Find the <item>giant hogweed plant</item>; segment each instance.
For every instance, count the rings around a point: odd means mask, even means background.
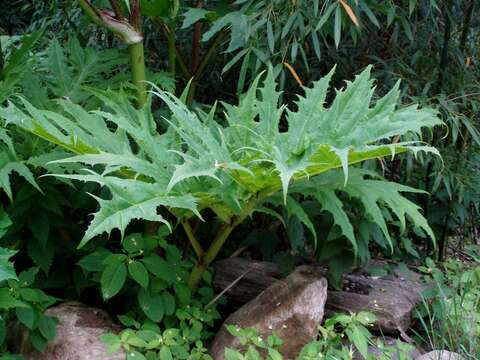
[[[389,237],[386,222],[389,217],[383,206],[390,207],[404,228],[406,217],[433,238],[431,230],[417,206],[399,194],[416,190],[398,184],[379,181],[361,182],[365,174],[356,177],[355,185],[349,183],[349,166],[366,160],[388,156],[407,151],[424,151],[436,153],[435,149],[420,143],[391,141],[407,133],[421,133],[422,129],[440,124],[435,112],[429,108],[420,109],[415,105],[397,109],[399,83],[383,97],[372,101],[375,92],[368,67],[343,89],[337,90],[330,106],[325,105],[333,70],[298,97],[295,111],[279,103],[280,96],[272,69],[257,78],[237,106],[225,104],[225,125],[214,120],[216,105],[207,113],[196,113],[186,107],[183,100],[154,88],[152,94],[162,99],[170,109],[169,127],[164,134],[157,133],[149,102],[141,109],[135,109],[122,92],[91,90],[105,105],[104,110],[88,111],[67,100],[58,100],[63,112],[54,112],[37,109],[24,98],[21,106],[10,102],[0,112],[6,124],[14,124],[76,155],[56,161],[58,165],[81,164],[84,169],[75,173],[57,173],[58,177],[99,183],[109,189],[110,198],[97,198],[99,206],[79,246],[83,246],[94,237],[119,229],[123,238],[127,225],[134,219],[164,222],[173,215],[183,227],[198,259],[190,275],[189,285],[192,290],[197,289],[207,266],[213,261],[234,229],[257,210],[275,215],[268,203],[284,203],[316,236],[313,224],[295,198],[295,194],[309,196],[318,201],[324,210],[331,213],[335,223],[349,240],[355,252],[357,244],[353,228],[338,196],[338,190],[360,199],[367,215]],[[194,217],[201,218],[207,209],[213,211],[221,222],[213,239],[199,239],[191,223]],[[341,186],[325,183],[330,179],[322,174],[340,168],[343,173]]]

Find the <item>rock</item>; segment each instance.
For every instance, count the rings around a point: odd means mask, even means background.
[[[464,357],[456,353],[444,350],[436,350],[420,356],[415,359],[418,360],[464,360]]]
[[[242,328],[253,327],[264,340],[274,332],[284,341],[280,351],[286,359],[295,358],[304,345],[316,339],[318,332],[318,325],[322,322],[327,292],[327,282],[320,270],[314,266],[301,266],[286,278],[275,282],[254,299],[244,305],[228,317],[224,324],[236,325]],[[214,360],[223,360],[225,348],[238,348],[240,344],[237,338],[233,337],[223,326],[217,334],[210,348],[210,353]]]
[[[57,318],[59,321],[56,328],[57,334],[56,338],[48,344],[46,349],[42,354],[34,350],[27,339],[28,333],[20,328],[20,324],[15,324],[16,331],[10,331],[14,336],[10,341],[12,348],[15,352],[21,353],[28,360],[124,360],[126,356],[121,351],[111,356],[107,356],[105,344],[98,337],[107,332],[117,332],[121,330],[103,310],[89,307],[77,302],[66,302],[47,310],[45,314]]]
[[[372,330],[385,334],[397,335],[399,333],[403,334],[411,326],[413,309],[421,302],[420,293],[425,289],[425,285],[420,282],[413,272],[407,276],[399,272],[394,272],[394,274],[383,277],[374,277],[355,273],[344,276],[345,286],[341,291],[333,290],[328,290],[326,309],[327,313],[340,312],[355,313],[363,310],[375,313],[377,320]],[[217,289],[222,290],[229,287],[232,282],[243,275],[241,279],[227,291],[227,295],[236,302],[245,302],[250,300],[263,289],[281,277],[281,273],[277,265],[267,262],[261,262],[238,258],[229,258],[215,263],[215,274],[214,285]],[[326,268],[320,271],[326,272]]]

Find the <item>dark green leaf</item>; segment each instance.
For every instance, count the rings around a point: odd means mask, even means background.
[[[174,269],[163,259],[157,255],[151,255],[141,260],[149,271],[156,276],[166,281],[170,284],[176,282],[176,275]]]
[[[175,293],[181,304],[186,305],[190,303],[191,296],[191,292],[187,285],[180,283],[174,285]]]
[[[42,352],[44,352],[47,346],[48,341],[37,331],[30,331],[29,334],[29,339],[31,343],[37,351]]]
[[[23,287],[31,286],[34,282],[39,269],[38,267],[33,267],[20,273],[18,277],[19,281],[19,285]]]
[[[32,329],[36,328],[39,315],[37,311],[30,307],[19,307],[14,310],[19,321],[23,324],[28,328],[32,330]]]
[[[127,270],[125,264],[122,262],[115,262],[107,266],[103,272],[101,278],[101,282],[102,292],[104,299],[108,299],[116,295],[122,288],[125,282],[127,274]]]
[[[142,234],[135,233],[128,236],[124,238],[123,242],[122,240],[122,245],[125,250],[130,253],[136,253],[143,249],[143,244],[144,242]]]
[[[142,263],[138,261],[132,260],[132,261],[128,263],[128,271],[131,276],[136,282],[142,286],[142,287],[147,288],[149,283],[149,276],[147,271],[145,267]]]
[[[150,294],[146,289],[141,289],[138,294],[138,300],[140,307],[147,317],[151,320],[155,322],[160,322],[163,317],[165,312],[163,303],[162,298],[159,294]]]
[[[38,327],[41,334],[49,341],[53,340],[55,338],[56,334],[56,325],[57,323],[55,319],[51,317],[43,315],[40,315],[40,317],[38,323]]]
[[[165,346],[162,346],[159,354],[161,360],[173,360],[172,354],[169,347]]]
[[[135,350],[130,350],[128,351],[127,352],[127,360],[146,360],[145,356],[139,352]]]
[[[166,315],[173,315],[175,312],[176,307],[175,300],[174,296],[169,293],[169,292],[166,291],[162,293],[162,296]]]
[[[368,340],[356,325],[352,328],[347,328],[345,331],[347,335],[349,340],[353,343],[359,352],[364,358],[368,358]]]
[[[104,249],[100,249],[82,258],[77,264],[85,270],[92,272],[101,271],[105,268],[104,262],[106,258],[112,254],[110,251]]]
[[[22,302],[16,299],[13,295],[9,288],[0,288],[0,309],[8,310],[8,309],[16,307],[25,307],[26,305]]]

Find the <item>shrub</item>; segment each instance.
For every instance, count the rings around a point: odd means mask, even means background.
[[[349,165],[409,150],[436,152],[433,148],[413,142],[386,142],[390,138],[411,132],[419,133],[423,127],[430,127],[440,123],[432,109],[418,109],[415,105],[396,109],[399,93],[399,83],[386,95],[370,105],[374,93],[369,67],[344,89],[338,91],[329,108],[324,105],[333,70],[310,88],[305,88],[305,97],[299,97],[296,112],[278,104],[281,93],[277,91],[272,68],[268,72],[261,87],[259,76],[237,106],[226,105],[226,126],[214,122],[215,105],[208,114],[196,114],[187,108],[181,100],[168,93],[155,89],[153,93],[165,102],[172,113],[167,131],[159,135],[148,104],[139,111],[132,107],[125,94],[108,91],[91,90],[109,110],[88,112],[67,100],[59,100],[62,112],[40,111],[23,98],[21,107],[10,102],[8,107],[0,109],[0,117],[11,123],[77,155],[56,161],[56,165],[74,163],[92,166],[73,174],[55,174],[61,178],[95,182],[109,189],[111,198],[96,198],[100,206],[81,242],[82,246],[94,237],[118,228],[123,236],[129,222],[134,219],[163,222],[170,226],[166,218],[171,214],[182,224],[198,257],[198,261],[190,276],[190,288],[196,289],[207,266],[213,261],[232,231],[249,216],[281,191],[284,205],[290,201],[289,193],[311,195],[313,177],[336,168],[343,169],[344,185],[348,184]],[[191,216],[202,217],[202,212],[211,209],[222,222],[211,244],[206,244],[195,237],[190,224]],[[320,191],[314,197],[333,217],[355,249],[356,243],[349,221],[333,193],[324,193]],[[433,238],[431,230],[413,203],[406,200],[394,203],[382,196],[404,226],[406,215]],[[365,205],[373,220],[386,233],[384,217],[375,205],[376,199],[370,199]],[[312,227],[310,221],[301,214],[307,226]],[[396,187],[396,192],[410,189]],[[392,189],[387,187],[385,191],[392,195]],[[166,210],[157,211],[160,206]],[[282,123],[286,118],[286,128]]]

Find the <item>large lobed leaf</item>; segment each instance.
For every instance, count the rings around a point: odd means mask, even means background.
[[[253,173],[241,173],[234,175],[253,192],[282,187],[285,198],[291,180],[310,177],[334,168],[343,167],[346,182],[348,178],[348,165],[369,159],[390,155],[408,150],[438,153],[434,148],[414,143],[388,143],[391,138],[411,132],[420,134],[422,128],[442,124],[433,109],[419,109],[414,105],[396,110],[400,92],[398,83],[389,93],[372,104],[371,100],[374,92],[373,82],[370,78],[370,66],[341,90],[337,90],[335,98],[329,107],[325,107],[325,100],[333,70],[310,88],[305,88],[305,96],[298,99],[296,111],[286,110],[288,130],[281,132],[278,125],[283,112],[283,107],[277,105],[279,96],[271,69],[262,88],[260,100],[256,95],[258,81],[255,81],[252,87],[237,107],[227,106],[227,118],[229,122],[231,135],[229,138],[237,149],[243,148],[242,157],[250,160],[249,167]],[[279,176],[271,176],[272,170]]]
[[[393,243],[387,225],[389,217],[385,211],[386,210],[393,214],[400,225],[400,233],[405,231],[407,218],[416,227],[421,228],[433,241],[436,237],[420,211],[420,207],[402,195],[402,193],[423,193],[423,191],[396,183],[379,179],[376,174],[357,168],[352,168],[348,183],[345,186],[341,171],[333,171],[321,175],[309,181],[302,181],[292,186],[291,192],[314,198],[321,204],[323,210],[331,214],[335,225],[339,226],[343,235],[350,241],[355,252],[357,251],[357,240],[354,234],[354,228],[338,195],[343,192],[351,199],[357,199],[362,205],[366,218],[380,228],[390,247],[393,251]]]

